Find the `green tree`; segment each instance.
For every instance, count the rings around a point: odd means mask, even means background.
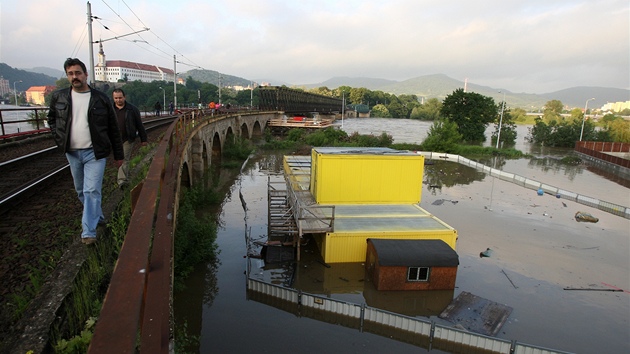
[[[527,113],[524,109],[520,108],[514,108],[510,110],[510,114],[514,122],[525,122],[527,119]]]
[[[485,130],[488,124],[495,121],[498,113],[497,106],[492,98],[473,92],[466,92],[462,89],[458,89],[444,99],[441,111],[442,116],[457,124],[458,130],[465,142],[472,143],[478,143],[486,140],[485,134]]]
[[[553,121],[557,121],[561,119],[561,114],[563,111],[564,107],[561,101],[557,100],[549,100],[545,105],[543,109],[543,119],[547,124]]]
[[[371,111],[370,116],[373,117],[386,118],[390,118],[392,117],[389,111],[385,105],[383,104],[377,104],[371,108]]]
[[[408,117],[408,113],[407,109],[398,99],[394,99],[391,103],[387,105],[387,109],[392,117],[395,118],[406,118]]]
[[[581,125],[582,118],[583,119],[584,118],[584,114],[582,110],[579,108],[575,108],[570,111],[570,116],[572,121],[579,121]]]
[[[322,87],[314,88],[310,89],[308,92],[321,95],[328,96],[332,97],[333,95],[332,91],[327,87],[325,86],[320,86]]]
[[[587,119],[584,123],[584,128],[582,132],[582,121],[573,121],[563,120],[561,121],[553,120],[547,124],[542,118],[537,118],[534,126],[530,130],[530,134],[527,139],[533,143],[546,146],[557,147],[574,147],[576,142],[579,141],[581,132],[585,141],[612,141],[610,132],[607,130],[596,130],[594,124]]]
[[[57,89],[66,88],[71,86],[71,84],[69,80],[67,78],[63,77],[64,78],[61,78],[55,82]]]
[[[443,103],[436,98],[431,98],[425,103],[420,105],[413,108],[410,114],[410,119],[429,120],[436,120],[440,118],[440,111]]]
[[[350,91],[349,102],[353,104],[364,104],[368,101],[367,100],[366,98],[369,92],[370,91],[366,88],[352,88]]]
[[[427,136],[422,143],[422,149],[428,151],[453,153],[457,151],[459,142],[462,140],[462,135],[460,134],[456,123],[452,122],[447,119],[436,120],[430,128]]]
[[[608,127],[610,132],[611,140],[615,142],[630,143],[630,122],[623,119],[617,119],[609,123]]]

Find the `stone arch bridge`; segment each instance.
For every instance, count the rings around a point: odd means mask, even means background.
[[[208,169],[216,163],[220,163],[225,143],[238,137],[245,139],[251,139],[262,136],[265,128],[270,120],[283,117],[283,112],[244,112],[212,117],[204,116],[190,117],[189,127],[190,131],[186,134],[187,138],[182,148],[181,165],[178,180],[182,186],[189,187],[201,180]]]

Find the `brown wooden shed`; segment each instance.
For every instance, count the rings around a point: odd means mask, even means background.
[[[367,242],[366,269],[377,290],[454,290],[459,262],[457,253],[447,244],[441,240],[377,239],[369,238]]]

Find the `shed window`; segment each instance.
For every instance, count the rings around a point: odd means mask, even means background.
[[[428,281],[429,279],[429,267],[409,267],[408,270],[407,280],[410,281]]]

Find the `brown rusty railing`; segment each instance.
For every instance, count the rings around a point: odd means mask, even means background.
[[[88,352],[93,353],[134,353],[138,351],[148,353],[169,353],[170,319],[173,239],[177,209],[177,177],[183,148],[185,147],[187,136],[192,130],[195,112],[190,112],[183,115],[171,124],[158,146],[134,208],[126,235],[108,289]]]
[[[630,144],[618,142],[606,142],[584,141],[576,142],[575,151],[579,152],[592,157],[623,167],[630,168],[630,160],[620,157],[608,154],[606,152],[626,153],[630,152]]]
[[[40,112],[47,112],[49,108],[47,107],[30,107],[26,108],[22,108],[0,109],[0,140],[3,140],[23,136],[34,135],[49,132],[49,129],[46,125],[46,117],[40,117]],[[24,123],[28,123],[30,129],[21,130],[20,127]],[[16,115],[17,118],[23,118],[10,120],[12,115]]]

